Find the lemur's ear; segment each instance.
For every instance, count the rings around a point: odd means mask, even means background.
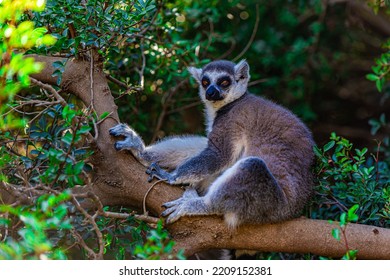
[[[200,82],[201,77],[202,69],[193,67],[188,67],[188,70],[191,74],[196,80],[199,84]]]
[[[249,70],[249,65],[246,61],[245,58],[238,63],[236,64],[234,68],[235,76],[236,81],[242,80],[246,80],[248,81],[250,77]]]

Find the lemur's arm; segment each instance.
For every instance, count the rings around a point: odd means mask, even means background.
[[[150,180],[155,177],[159,179],[165,180],[170,184],[195,184],[214,174],[218,173],[229,165],[231,154],[232,145],[227,140],[227,139],[215,134],[212,131],[209,136],[208,146],[199,154],[185,161],[172,172],[167,172],[161,169],[158,164],[152,163],[147,172],[150,176]]]
[[[137,160],[147,167],[152,163],[156,163],[163,168],[169,170],[173,170],[185,161],[198,154],[207,147],[207,138],[198,136],[167,137],[153,145],[146,146],[140,136],[131,128],[125,124],[119,124],[109,130],[109,133],[113,136],[117,137],[121,136],[126,138],[115,143],[115,150],[130,150]]]

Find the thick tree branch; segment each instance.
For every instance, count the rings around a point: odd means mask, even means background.
[[[225,226],[221,218],[217,217],[193,217],[189,218],[181,219],[179,223],[171,225],[169,229],[177,243],[177,247],[185,249],[187,254],[192,254],[207,249],[212,248],[247,249],[265,252],[310,253],[322,256],[335,257],[342,257],[346,252],[345,242],[336,240],[331,233],[333,228],[338,228],[340,224],[336,223],[331,224],[327,221],[302,218],[276,224],[264,225],[242,226],[237,230],[232,232]],[[363,259],[390,259],[390,246],[383,246],[390,243],[390,230],[376,227],[358,224],[348,224],[346,232],[349,248],[351,250],[358,250],[357,257]]]
[[[244,226],[235,231],[229,231],[220,217],[198,217],[184,218],[167,227],[177,244],[177,248],[185,248],[187,255],[213,248],[250,249],[250,250],[298,253],[312,253],[324,256],[340,257],[345,254],[345,246],[342,241],[335,240],[331,234],[332,229],[338,226],[337,224],[330,225],[327,221],[304,219],[299,219],[272,225],[262,225]],[[107,84],[106,76],[96,62],[93,76],[94,108],[98,116],[105,112],[110,112],[111,116],[98,124],[98,136],[95,142],[91,144],[95,152],[91,160],[94,164],[92,188],[85,188],[85,193],[92,191],[104,205],[118,205],[129,206],[135,209],[142,209],[145,196],[146,207],[149,213],[158,216],[162,209],[161,205],[165,202],[179,197],[182,192],[181,188],[169,186],[163,183],[157,185],[146,195],[151,185],[147,180],[144,167],[133,158],[129,153],[116,151],[113,147],[114,141],[109,135],[107,130],[119,122],[116,104]],[[367,259],[390,259],[390,247],[383,244],[390,244],[390,229],[379,228],[370,226],[355,224],[349,224],[346,232],[349,248],[358,250],[357,257]],[[71,60],[66,64],[62,79],[61,87],[79,97],[86,106],[90,106],[91,98],[90,62]],[[55,69],[51,66],[58,58],[39,56],[34,56],[36,60],[46,64],[44,71],[33,76],[38,81],[54,85],[57,80],[51,76]]]

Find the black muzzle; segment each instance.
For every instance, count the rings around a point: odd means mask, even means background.
[[[207,100],[214,101],[221,100],[223,99],[220,90],[218,88],[212,85],[211,85],[207,88],[206,93],[206,95],[205,96]]]

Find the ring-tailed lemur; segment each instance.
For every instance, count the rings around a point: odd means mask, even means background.
[[[189,71],[199,84],[199,95],[205,106],[207,138],[198,136],[176,137],[167,138],[154,145],[146,147],[137,133],[125,124],[119,124],[109,130],[112,136],[125,136],[125,140],[116,142],[115,146],[116,150],[129,149],[145,165],[150,165],[147,171],[150,176],[165,180],[172,185],[190,185],[180,199],[163,204],[166,209],[162,215],[167,217],[167,222],[174,222],[185,215],[223,215],[228,226],[235,227],[242,223],[263,223],[278,222],[298,216],[312,193],[312,180],[311,167],[314,158],[312,148],[314,144],[311,134],[305,125],[294,115],[286,109],[262,98],[250,94],[247,90],[249,78],[249,64],[244,60],[237,64],[227,61],[215,61],[208,64],[202,69],[190,67]]]

